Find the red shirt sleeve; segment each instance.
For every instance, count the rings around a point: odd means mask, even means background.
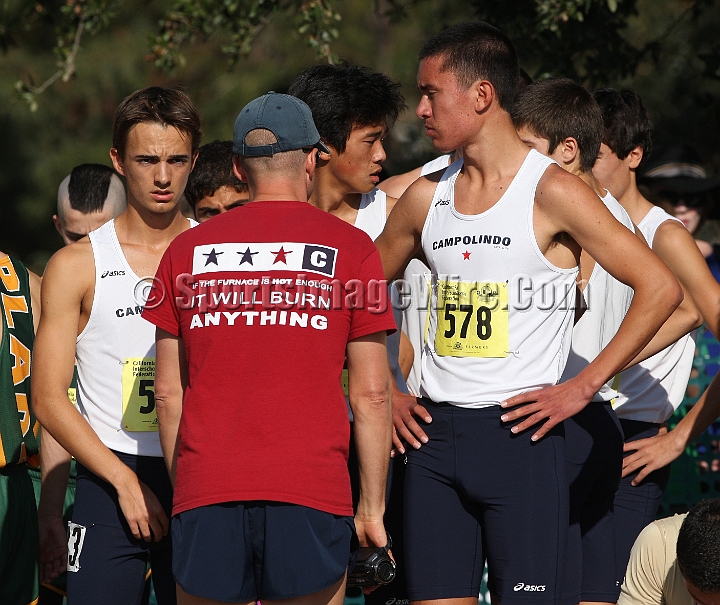
[[[153,284],[142,314],[143,318],[160,328],[176,336],[180,336],[180,320],[176,300],[175,276],[173,274],[172,243],[163,255],[157,272],[153,280]]]
[[[361,262],[358,286],[364,288],[364,296],[362,300],[357,299],[359,303],[352,311],[350,329],[348,340],[352,340],[370,334],[386,330],[389,335],[397,330],[390,303],[390,298],[388,294],[388,285],[385,279],[379,252],[373,245],[373,251]]]

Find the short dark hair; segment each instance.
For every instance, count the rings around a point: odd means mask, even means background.
[[[632,150],[639,146],[643,151],[643,162],[648,158],[652,150],[652,134],[653,126],[649,115],[643,105],[641,97],[631,90],[625,89],[619,91],[611,88],[604,88],[592,92],[593,96],[601,109],[604,125],[603,143],[607,145],[620,160],[625,159]]]
[[[112,142],[113,147],[117,149],[121,157],[124,156],[125,146],[128,133],[137,123],[150,122],[174,127],[191,139],[193,153],[198,150],[202,136],[201,119],[189,96],[181,91],[162,87],[148,87],[134,92],[123,100],[118,107],[115,114],[113,127]]]
[[[99,164],[83,164],[75,167],[71,171],[68,186],[68,194],[70,207],[84,214],[88,214],[102,211],[107,198],[112,177],[116,174],[110,167]]]
[[[314,121],[323,141],[333,146],[338,152],[342,153],[353,128],[374,125],[386,121],[391,125],[406,107],[404,99],[400,92],[401,85],[382,73],[375,72],[366,67],[358,66],[345,62],[338,65],[321,64],[313,66],[303,71],[290,86],[288,93],[301,99],[310,107]]]
[[[218,189],[224,186],[233,187],[238,193],[247,191],[247,185],[238,179],[233,170],[233,142],[216,140],[201,147],[194,167],[188,179],[185,191],[185,196],[190,206],[194,208],[199,201],[205,197],[213,195]]]
[[[448,70],[454,74],[460,86],[466,89],[479,80],[487,80],[494,86],[500,107],[509,113],[512,107],[519,76],[519,67],[515,48],[507,36],[499,30],[485,22],[478,21],[461,23],[451,27],[438,34],[425,43],[418,58],[421,62],[424,58],[440,56],[444,58],[443,70]]]
[[[704,593],[720,593],[720,499],[704,500],[693,506],[683,522],[678,535],[677,546],[677,560],[683,577]]]
[[[580,170],[584,172],[590,171],[597,158],[603,135],[603,123],[600,108],[586,89],[569,79],[556,78],[544,80],[531,84],[520,92],[512,111],[512,118],[516,128],[527,128],[536,135],[549,140],[549,153],[553,153],[559,144],[567,137],[572,137],[577,141],[579,149]]]

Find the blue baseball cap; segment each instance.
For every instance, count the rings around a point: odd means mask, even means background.
[[[261,156],[270,156],[276,153],[308,148],[315,148],[329,154],[329,150],[322,141],[313,120],[311,111],[307,104],[297,97],[271,91],[266,94],[250,102],[241,110],[234,124],[233,151],[237,155],[254,157]],[[249,146],[244,142],[248,133],[256,129],[265,129],[271,131],[277,139],[276,144]]]

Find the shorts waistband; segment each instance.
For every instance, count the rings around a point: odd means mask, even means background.
[[[443,410],[452,410],[464,413],[471,413],[475,414],[482,413],[494,413],[499,414],[506,411],[505,408],[501,408],[500,405],[489,405],[478,408],[472,408],[455,405],[447,402],[437,402],[425,397],[418,398],[420,404],[426,407]]]

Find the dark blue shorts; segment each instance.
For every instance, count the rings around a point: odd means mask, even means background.
[[[500,416],[507,411],[497,406],[480,409],[465,409],[421,399],[433,418],[430,424],[419,421],[430,440],[417,451],[409,447],[405,487],[405,554],[407,558],[408,593],[411,601],[478,596],[486,558],[489,571],[489,586],[503,605],[555,605],[561,602],[568,528],[568,493],[563,426],[559,425],[538,443],[530,441],[537,427],[515,436],[510,432],[511,424],[500,422]]]
[[[302,506],[277,502],[254,501],[250,502],[230,502],[200,507],[182,512],[172,518],[172,535],[174,548],[173,569],[176,581],[188,594],[209,599],[232,602],[246,602],[264,599],[275,600],[303,596],[324,590],[343,578],[349,563],[354,526],[352,517],[338,516]]]
[[[172,572],[172,560],[171,539],[169,533],[160,542],[147,542],[134,538],[118,504],[117,492],[111,485],[95,475],[78,462],[75,505],[69,535],[69,549],[67,583],[68,602],[74,605],[131,605],[141,603],[145,582],[148,560],[152,567],[152,578],[158,605],[175,605],[176,593]],[[114,452],[155,494],[169,517],[172,505],[172,488],[163,458],[132,455]]]
[[[670,477],[670,464],[651,473],[636,487],[630,484],[640,471],[623,478],[614,502],[616,522],[616,560],[618,581],[622,583],[634,542],[644,527],[655,520],[659,505]],[[620,419],[625,437],[625,443],[656,436],[661,426],[660,424],[638,421]]]
[[[565,421],[566,451],[570,489],[570,521],[567,574],[568,582],[565,594],[569,600],[616,603],[621,587],[617,582],[615,556],[614,499],[621,480],[622,464],[623,433],[618,419],[609,402],[591,402],[579,413]]]

